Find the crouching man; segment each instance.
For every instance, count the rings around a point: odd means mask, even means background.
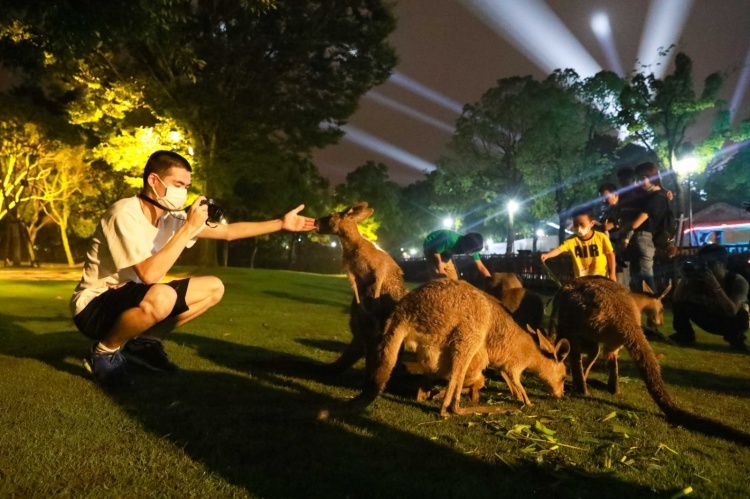
[[[224,290],[222,282],[214,276],[195,277],[160,283],[185,248],[191,247],[197,238],[232,240],[266,234],[281,230],[308,231],[314,229],[314,219],[298,215],[304,204],[289,212],[281,219],[258,222],[244,222],[229,224],[208,224],[208,205],[200,203],[206,198],[200,196],[187,212],[183,211],[191,181],[191,167],[188,161],[177,153],[158,150],[149,157],[143,173],[143,188],[139,195],[118,201],[111,206],[99,223],[86,259],[81,280],[74,292],[70,305],[76,326],[84,335],[96,341],[85,363],[98,383],[104,386],[117,385],[127,381],[126,363],[130,362],[157,371],[174,371],[179,368],[166,356],[161,340],[166,333],[196,318],[221,300]]]
[[[727,270],[728,252],[724,246],[714,244],[701,248],[696,258],[685,261],[682,268],[683,277],[676,286],[673,298],[674,319],[673,326],[676,333],[669,338],[681,345],[691,345],[695,343],[695,334],[691,322],[707,332],[720,335],[728,342],[731,349],[744,352],[748,351],[745,341],[745,336],[750,326],[748,311],[748,283],[742,276]]]

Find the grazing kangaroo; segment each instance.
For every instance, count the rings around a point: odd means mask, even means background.
[[[350,327],[353,337],[349,345],[338,359],[325,367],[326,372],[337,374],[346,370],[364,356],[366,363],[365,369],[368,373],[372,368],[373,355],[382,335],[382,329],[396,304],[408,291],[404,283],[402,270],[390,256],[360,234],[356,225],[371,215],[375,211],[365,202],[361,202],[351,207],[315,220],[318,233],[335,235],[339,237],[343,254],[343,265],[354,294],[350,308]]]
[[[511,394],[529,406],[531,403],[520,381],[520,375],[527,368],[543,380],[555,397],[562,397],[565,372],[563,361],[569,349],[568,340],[561,340],[555,347],[539,332],[532,336],[517,325],[497,300],[466,282],[441,279],[426,284],[406,295],[396,306],[386,325],[383,342],[373,371],[356,403],[368,405],[382,392],[396,364],[400,348],[415,351],[422,372],[436,378],[448,379],[448,383],[440,413],[442,416],[480,412],[498,412],[498,407],[474,407],[466,409],[460,407],[460,396],[462,387],[468,386],[474,395],[484,384],[483,370],[488,367],[499,370],[509,386]]]
[[[514,320],[523,328],[529,327],[535,331],[541,328],[544,315],[544,304],[541,296],[523,288],[521,282],[514,273],[493,273],[491,277],[486,280],[485,287],[486,292],[499,300],[511,314]]]
[[[626,347],[637,367],[649,393],[671,423],[683,426],[707,434],[750,445],[750,435],[729,427],[719,422],[693,414],[678,407],[669,394],[662,378],[658,361],[640,326],[640,312],[628,289],[608,279],[578,278],[563,285],[554,298],[550,333],[570,341],[570,363],[575,390],[587,395],[587,389],[581,361],[581,352],[585,344],[603,344],[609,373],[608,388],[614,393],[618,392],[617,352],[622,346]]]

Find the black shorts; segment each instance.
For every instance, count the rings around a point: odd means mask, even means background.
[[[133,282],[129,282],[119,287],[108,290],[96,297],[79,313],[74,318],[74,322],[77,328],[86,336],[95,340],[101,340],[110,332],[118,319],[125,311],[139,306],[152,285]],[[165,283],[177,292],[177,299],[173,309],[168,317],[174,317],[190,309],[186,302],[186,295],[190,279],[186,278]]]

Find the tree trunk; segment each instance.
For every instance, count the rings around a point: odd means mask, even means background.
[[[216,145],[217,141],[215,131],[211,136],[208,148],[208,153],[204,157],[205,159],[203,167],[205,171],[205,196],[210,197],[215,194],[212,190],[211,176],[215,174],[216,167],[215,162]],[[216,241],[211,239],[200,239],[199,248],[199,265],[202,267],[216,267],[218,264]]]
[[[250,263],[250,268],[253,269],[255,260],[257,254],[258,248],[257,238],[253,238],[253,248]]]
[[[74,266],[75,264],[70,247],[69,240],[67,233],[67,222],[59,224],[60,234],[61,240],[65,254],[68,266]]]

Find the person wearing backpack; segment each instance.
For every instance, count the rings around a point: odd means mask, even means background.
[[[656,291],[654,275],[654,258],[656,251],[655,234],[657,241],[661,239],[665,220],[671,210],[667,193],[662,187],[659,169],[654,163],[649,162],[639,164],[635,169],[638,188],[644,191],[644,195],[638,198],[637,209],[638,215],[622,233],[627,233],[629,228],[633,230],[632,236],[624,241],[626,249],[625,254],[630,264],[631,279],[630,284],[631,290],[636,291],[642,290],[642,283],[645,282],[652,290]]]

